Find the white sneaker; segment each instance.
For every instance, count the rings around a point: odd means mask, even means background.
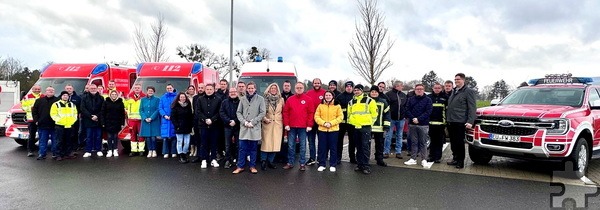
[[[172,154],[171,156],[172,158],[176,158],[177,156],[177,154]]]
[[[422,160],[422,163],[421,163],[423,167],[424,168],[428,169],[432,167],[431,166],[433,165],[433,162],[427,162],[426,160]]]
[[[336,172],[336,168],[334,167],[330,167],[329,170],[331,172]]]
[[[147,158],[151,158],[153,153],[153,152],[151,149],[148,153]]]
[[[112,157],[112,150],[108,150],[106,157]]]
[[[326,168],[323,166],[319,166],[317,170],[320,172],[324,171]]]
[[[98,151],[97,154],[98,157],[103,157],[104,156],[102,152],[100,151]]]
[[[118,157],[119,155],[118,153],[118,149],[114,149],[116,150],[113,150],[113,155],[114,157]]]
[[[220,166],[216,160],[212,160],[211,162],[211,166],[216,167],[214,168],[218,168]]]
[[[153,158],[157,157],[157,154],[155,150],[153,150],[152,155]]]
[[[403,163],[406,165],[416,165],[417,164],[416,160],[412,159],[409,160]]]
[[[165,159],[169,158],[169,156],[170,155],[166,154],[164,156]]]
[[[202,169],[206,169],[207,168],[207,164],[206,160],[202,160],[201,167]]]
[[[91,153],[87,152],[85,153],[84,153],[83,157],[91,157]]]

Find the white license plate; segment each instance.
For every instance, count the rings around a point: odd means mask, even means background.
[[[508,142],[520,142],[520,136],[507,135],[495,134],[489,134],[489,138],[493,140]]]
[[[29,138],[29,134],[19,134],[19,139],[28,139]]]

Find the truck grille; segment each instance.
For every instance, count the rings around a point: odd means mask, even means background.
[[[530,149],[533,147],[532,143],[518,142],[504,142],[496,141],[488,139],[481,139],[481,143],[491,145],[507,147],[525,149]]]
[[[20,124],[25,125],[27,124],[26,113],[23,113],[19,112],[17,113],[13,113],[11,114],[11,118],[14,124]]]
[[[509,120],[515,122],[539,122],[541,121],[537,118],[533,118],[517,117],[512,117],[494,116],[481,116],[476,119],[481,120],[492,120],[496,121],[505,120]]]
[[[535,134],[537,130],[536,128],[532,128],[512,127],[503,127],[492,125],[480,125],[481,130],[486,132],[489,133],[498,134],[511,135],[526,136]]]

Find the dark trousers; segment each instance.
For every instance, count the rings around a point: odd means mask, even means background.
[[[38,126],[34,123],[36,122],[28,122],[28,129],[29,135],[27,143],[27,148],[29,152],[34,152],[35,150],[35,149],[36,135],[38,130]]]
[[[445,126],[443,125],[429,125],[430,148],[430,152],[429,155],[431,160],[440,160],[442,156],[442,151],[443,145],[445,141]]]
[[[319,166],[326,166],[327,158],[329,153],[329,161],[330,167],[336,167],[338,162],[337,153],[337,149],[338,131],[328,132],[318,131],[318,136],[319,142],[318,147],[318,158]]]
[[[194,136],[193,134],[190,138],[190,145],[198,146],[200,142],[200,139],[201,135],[199,127],[195,126],[193,128]]]
[[[82,148],[82,147],[86,146],[87,140],[87,129],[80,125],[79,127],[78,136],[78,147]]]
[[[63,126],[59,125],[55,126],[55,131],[57,143],[57,156],[62,157],[64,157],[70,155],[71,142],[70,137],[71,137],[70,133],[71,129],[70,128],[66,128]]]
[[[375,160],[378,161],[383,161],[384,139],[385,141],[383,132],[372,132],[372,135],[375,142]]]
[[[281,149],[279,153],[278,151],[276,155],[274,161],[280,163],[287,163],[288,147],[288,143],[284,140],[287,139],[287,130],[286,132],[284,128],[283,135],[283,136],[281,140]]]
[[[211,161],[209,160],[214,160],[216,159],[217,151],[217,147],[219,136],[221,130],[216,128],[200,128],[201,132],[200,157],[204,160]]]
[[[232,161],[238,157],[238,150],[239,138],[238,140],[239,134],[239,128],[234,128],[226,127],[224,128],[225,144],[225,161]]]
[[[465,155],[465,136],[466,134],[465,123],[449,123],[448,128],[449,133],[450,137],[451,147],[453,154],[453,160],[454,160],[460,163],[464,163]]]
[[[68,139],[69,143],[69,148],[66,150],[69,150],[69,153],[70,153],[77,150],[77,148],[79,145],[79,129],[80,125],[79,121],[76,121],[71,127],[69,131],[69,135]],[[70,155],[71,154],[68,154],[66,155]]]
[[[354,137],[357,144],[357,148],[356,159],[359,169],[360,168],[364,170],[370,168],[369,162],[371,149],[370,148],[371,142],[370,144],[371,136],[371,126],[362,126],[362,127],[358,129],[354,129]]]
[[[341,162],[343,151],[344,137],[346,133],[347,133],[349,141],[348,153],[350,158],[350,160],[356,160],[355,154],[356,152],[356,144],[353,138],[353,129],[354,129],[352,125],[346,123],[342,123],[339,127],[340,127],[338,135],[337,146],[337,153],[338,163]]]
[[[239,145],[239,155],[237,163],[237,167],[240,168],[244,168],[246,164],[246,157],[250,155],[250,160],[248,163],[249,167],[254,167],[256,166],[256,162],[258,145],[258,141],[249,140],[245,140],[241,139]]]
[[[87,139],[86,150],[87,153],[92,153],[90,152],[95,151],[99,152],[102,151],[102,129],[99,127],[89,127],[91,128],[86,128]]]

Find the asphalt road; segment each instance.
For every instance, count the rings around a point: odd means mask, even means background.
[[[59,161],[49,159],[40,161],[26,157],[26,150],[7,138],[0,138],[0,209],[132,209],[248,209],[252,208],[271,209],[406,209],[410,208],[423,209],[530,209],[551,208],[551,194],[560,192],[561,188],[548,183],[479,176],[391,167],[385,168],[374,166],[371,176],[354,172],[351,164],[343,162],[336,173],[316,171],[316,167],[308,167],[307,171],[301,172],[296,168],[289,170],[281,169],[262,171],[255,175],[246,172],[236,175],[231,174],[232,170],[220,168],[200,169],[200,164],[180,164],[174,159],[148,159],[144,157],[93,158]],[[596,188],[568,186],[568,192],[583,196]],[[588,201],[589,208],[600,208],[600,199],[596,196]]]

